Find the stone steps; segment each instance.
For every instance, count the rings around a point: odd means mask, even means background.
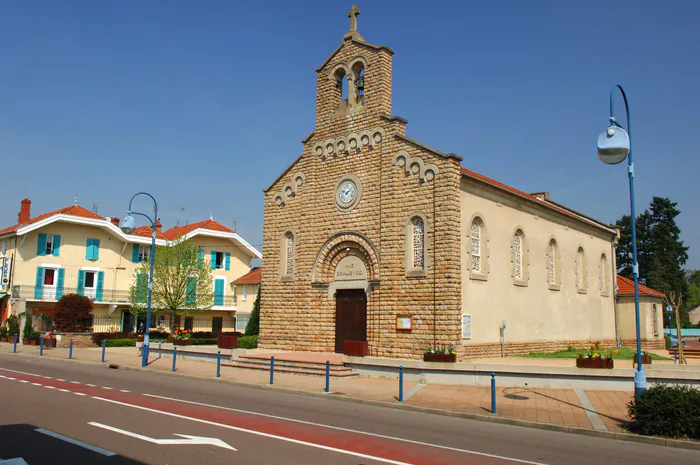
[[[298,361],[275,359],[275,372],[287,373],[311,376],[326,376],[326,364],[306,361]],[[229,362],[220,364],[227,367],[250,369],[270,372],[270,358],[243,356],[237,360],[233,360]],[[351,368],[346,367],[341,364],[336,364],[330,363],[330,377],[337,378],[348,378],[359,377],[359,373],[354,373]]]
[[[685,348],[684,347],[683,352],[685,358],[700,359],[700,349],[689,349]],[[674,354],[674,350],[668,350],[669,354],[672,358]]]

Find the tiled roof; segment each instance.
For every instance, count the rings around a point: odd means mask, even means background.
[[[634,281],[630,279],[617,275],[617,285],[618,289],[617,296],[630,296],[634,295]],[[641,284],[639,284],[639,294],[644,295],[660,297],[664,297],[664,294]]]
[[[260,284],[261,280],[261,268],[259,267],[254,268],[248,273],[232,282],[232,284],[237,285]]]
[[[145,237],[151,238],[152,234],[152,228],[148,226],[141,226],[134,229],[130,235]],[[163,233],[156,233],[156,238],[165,240],[166,238]]]
[[[536,203],[570,217],[589,224],[599,228],[608,230],[612,229],[599,222],[574,213],[567,209],[555,204],[526,193],[488,177],[462,167],[460,167],[461,173],[464,176],[472,178],[525,199]]]
[[[72,205],[71,206],[40,215],[31,219],[27,222],[15,225],[6,229],[0,230],[0,235],[9,234],[7,233],[15,232],[20,228],[40,221],[48,218],[52,216],[61,214],[92,219],[106,220],[103,217],[80,206]]]
[[[234,231],[213,220],[209,219],[204,221],[183,226],[171,228],[163,233],[163,237],[168,240],[174,240],[179,236],[183,236],[197,229],[205,229],[215,231],[233,233]]]

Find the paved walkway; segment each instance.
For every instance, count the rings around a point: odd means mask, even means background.
[[[548,424],[618,432],[623,431],[626,418],[626,405],[632,397],[632,392],[589,391],[566,389],[509,388],[497,388],[497,417]],[[490,416],[491,400],[490,388],[483,387],[404,383],[404,404],[409,406]],[[393,404],[398,402],[398,381],[363,378],[331,379],[330,395]],[[325,378],[278,373],[274,374],[274,387],[319,394],[324,392]],[[269,372],[226,367],[222,367],[220,380],[269,387]],[[116,364],[121,367],[140,368],[141,358],[133,347],[120,348],[106,348],[106,364]],[[216,377],[216,365],[212,363],[177,359],[177,374],[211,378]],[[73,357],[78,362],[101,363],[101,348],[74,348]],[[172,358],[152,358],[147,369],[168,373],[172,370]],[[45,349],[44,354],[47,359],[58,358],[68,360],[68,349]],[[18,354],[38,356],[39,347],[18,345]],[[2,343],[0,347],[0,353],[12,353],[13,344]]]

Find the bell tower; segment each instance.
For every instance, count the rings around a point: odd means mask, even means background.
[[[392,56],[394,52],[384,45],[379,46],[368,43],[358,32],[358,18],[361,9],[354,5],[348,15],[350,22],[350,30],[343,36],[342,43],[317,70],[317,106],[316,131],[322,132],[327,128],[340,126],[344,127],[350,123],[371,119],[378,119],[381,114],[391,115],[392,65]]]

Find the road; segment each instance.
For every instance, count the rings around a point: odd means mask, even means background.
[[[158,373],[116,370],[100,365],[8,355],[0,355],[0,461],[21,457],[29,464],[199,464],[336,464],[340,465],[409,464],[415,465],[456,464],[491,464],[500,465],[526,463],[574,465],[596,463],[634,464],[683,463],[700,463],[700,452],[497,424],[354,403]]]

